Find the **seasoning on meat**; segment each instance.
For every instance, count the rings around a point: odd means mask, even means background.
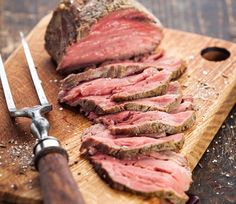
[[[140,99],[124,102],[117,103],[113,101],[112,102],[111,95],[99,96],[95,96],[79,97],[78,100],[73,102],[73,105],[79,105],[80,108],[85,112],[93,112],[98,115],[101,115],[115,113],[120,112],[125,110],[144,111],[149,111],[158,110],[162,111],[169,112],[173,110],[178,107],[182,99],[182,93],[180,84],[176,81],[177,82],[171,82],[169,86],[166,94],[159,96],[147,98]]]
[[[100,122],[108,126],[112,133],[113,134],[137,134],[156,133],[165,132],[168,134],[174,134],[182,132],[187,129],[191,127],[195,123],[196,116],[194,111],[188,111],[172,114],[159,111],[140,112],[130,111],[124,111],[124,112],[103,116],[96,119],[97,122]]]
[[[159,71],[153,68],[150,68],[145,70],[141,73],[137,75],[130,76],[122,78],[117,78],[113,79],[107,78],[102,78],[83,83],[66,92],[63,91],[59,93],[59,101],[66,103],[72,106],[77,106],[78,101],[81,97],[90,96],[98,96],[112,94],[111,99],[114,101],[121,101],[132,100],[140,98],[150,97],[160,95],[166,93],[171,77],[171,73],[167,71]]]
[[[147,196],[156,196],[161,198],[168,199],[171,203],[178,204],[184,204],[188,200],[188,196],[184,193],[189,189],[189,187],[192,181],[191,176],[191,172],[188,166],[186,159],[180,154],[170,151],[165,151],[158,153],[154,153],[147,156],[141,156],[136,158],[130,159],[124,159],[120,160],[110,156],[102,154],[96,154],[93,156],[91,156],[91,161],[95,169],[100,176],[109,183],[111,187],[119,190],[123,190],[134,193]]]
[[[88,153],[93,156],[97,152],[99,152],[110,155],[120,158],[131,158],[152,152],[167,150],[171,150],[178,151],[182,148],[184,141],[183,134],[178,134],[170,136],[165,137],[164,138],[165,134],[149,134],[126,136],[128,135],[112,135],[110,131],[104,126],[100,124],[96,124],[85,130],[82,136],[82,144],[80,149],[82,153]]]

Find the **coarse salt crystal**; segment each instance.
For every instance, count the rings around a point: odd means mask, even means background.
[[[64,109],[61,107],[58,109],[61,111]]]
[[[205,75],[209,74],[208,73],[208,72],[204,70],[203,73]]]

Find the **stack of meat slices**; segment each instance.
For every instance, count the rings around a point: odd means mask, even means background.
[[[191,176],[191,172],[186,160],[178,151],[182,148],[184,141],[183,131],[191,127],[195,121],[195,112],[193,111],[192,98],[187,96],[183,96],[181,86],[178,81],[173,81],[183,73],[186,67],[183,61],[171,57],[167,57],[159,53],[135,62],[125,62],[113,63],[102,65],[96,69],[90,69],[84,72],[77,74],[72,74],[63,80],[59,97],[59,102],[78,107],[91,120],[96,124],[84,131],[82,138],[81,153],[89,157],[97,172],[103,178],[114,188],[148,196],[157,196],[168,200],[174,203],[184,203],[189,199],[185,193],[189,188],[192,181]]]
[[[173,203],[184,203],[189,199],[185,193],[189,188],[192,181],[191,172],[186,160],[178,151],[182,148],[184,140],[183,131],[191,127],[195,120],[195,113],[192,108],[192,97],[183,96],[180,84],[175,80],[182,75],[186,68],[186,64],[181,60],[168,56],[158,47],[163,37],[163,29],[158,19],[134,0],[62,0],[54,12],[45,34],[45,48],[58,66],[57,71],[63,74],[71,74],[63,80],[58,101],[78,108],[91,120],[96,124],[86,130],[82,136],[81,153],[88,156],[100,176],[104,179],[114,188],[148,196],[156,196],[168,200]]]

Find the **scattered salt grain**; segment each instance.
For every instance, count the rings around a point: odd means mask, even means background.
[[[61,107],[58,109],[61,111],[64,109]]]
[[[54,82],[52,81],[54,80],[49,80],[50,83]]]
[[[55,83],[59,81],[57,80],[56,78],[54,81]]]
[[[217,160],[215,159],[211,162],[213,163],[217,163]]]
[[[222,129],[223,129],[227,126],[224,125],[222,125]]]
[[[197,164],[200,166],[198,167],[203,168],[202,164],[200,163]]]
[[[210,151],[208,148],[206,152],[209,153]]]
[[[209,74],[208,73],[208,72],[204,70],[203,73],[205,75]]]
[[[16,184],[11,184],[11,186],[10,186],[13,190],[17,190],[17,188]]]
[[[190,55],[189,57],[190,61],[192,59],[194,59],[194,55]]]
[[[230,128],[233,129],[235,127],[231,125]]]
[[[230,177],[230,175],[228,173],[224,176],[229,177]]]
[[[219,192],[216,192],[217,195],[219,195]]]
[[[235,117],[232,115],[230,115],[230,118],[233,119]]]

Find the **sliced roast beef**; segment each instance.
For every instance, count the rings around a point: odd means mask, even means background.
[[[147,98],[130,101],[124,103],[124,110],[139,111],[152,111],[157,110],[167,112],[169,112],[178,107],[182,99],[182,93],[180,85],[176,80],[175,82],[171,82],[169,86],[166,94],[160,96]]]
[[[158,19],[146,12],[146,10],[133,0],[118,0],[114,1],[106,0],[77,0],[73,1],[65,0],[59,4],[58,8],[54,11],[53,16],[47,28],[45,39],[45,46],[47,51],[58,64],[58,71],[66,73],[74,71],[80,71],[85,67],[92,65],[101,63],[108,60],[125,59],[151,52],[159,45],[162,38],[162,29]]]
[[[137,75],[125,77],[126,78],[117,78],[113,79],[107,78],[102,78],[87,82],[85,82],[75,87],[69,91],[64,92],[64,91],[60,92],[59,97],[59,101],[66,103],[72,106],[78,105],[78,102],[81,97],[90,96],[94,96],[109,95],[110,93],[112,101],[122,101],[148,97],[160,95],[166,92],[168,87],[171,75],[170,72],[164,71],[160,71],[160,72],[153,68],[150,68],[145,70],[141,73]]]
[[[73,104],[78,105],[81,107],[84,112],[93,112],[98,115],[101,115],[115,113],[120,112],[125,110],[146,111],[158,110],[168,112],[177,108],[181,101],[182,97],[181,88],[180,84],[176,81],[177,82],[171,82],[165,95],[135,100],[119,103],[112,101],[111,96],[112,95],[98,96],[94,96],[80,97],[76,103],[75,100]]]
[[[182,99],[182,100],[181,104],[176,107],[170,111],[172,112],[170,113],[176,113],[183,112],[189,110],[194,110],[193,102],[193,98],[190,96],[184,96]]]
[[[106,116],[102,116],[96,119],[96,121],[100,122],[108,126],[112,133],[113,134],[128,134],[126,135],[135,134],[156,133],[161,132],[165,132],[168,134],[174,134],[179,133],[189,128],[194,124],[196,115],[194,111],[188,111],[172,114],[159,111],[140,112],[130,111],[125,111],[120,113],[108,115]]]
[[[131,158],[152,152],[167,150],[173,150],[178,151],[183,147],[184,138],[182,134],[178,134],[166,137],[162,137],[162,134],[154,134],[150,136],[157,138],[151,138],[146,135],[140,135],[136,136],[136,135],[131,136],[123,135],[112,135],[110,131],[104,126],[100,124],[97,124],[92,126],[85,131],[82,136],[82,144],[80,149],[83,154],[86,153],[93,155],[97,152],[106,154],[120,158]]]
[[[72,74],[67,77],[62,81],[61,88],[64,91],[68,91],[82,82],[100,78],[121,78],[142,72],[145,69],[152,67],[157,69],[161,71],[162,70],[167,70],[171,72],[172,74],[172,79],[178,78],[181,74],[182,75],[186,68],[186,64],[182,60],[176,59],[172,57],[161,57],[156,60],[157,61],[137,62],[131,62],[133,61],[125,62],[119,62],[113,63],[98,67],[98,68],[94,69],[90,69],[84,72],[76,74]],[[153,56],[157,57],[156,55]],[[159,56],[160,52],[158,55]]]
[[[188,197],[185,193],[189,188],[192,181],[191,176],[191,172],[187,165],[187,161],[182,155],[169,151],[165,151],[158,153],[154,153],[148,156],[142,156],[135,159],[125,159],[121,160],[105,155],[101,154],[97,154],[91,157],[91,161],[95,169],[100,176],[109,183],[110,186],[116,189],[130,192],[147,196],[156,196],[160,198],[167,199],[173,203],[177,204],[181,204],[185,203],[188,199]]]

